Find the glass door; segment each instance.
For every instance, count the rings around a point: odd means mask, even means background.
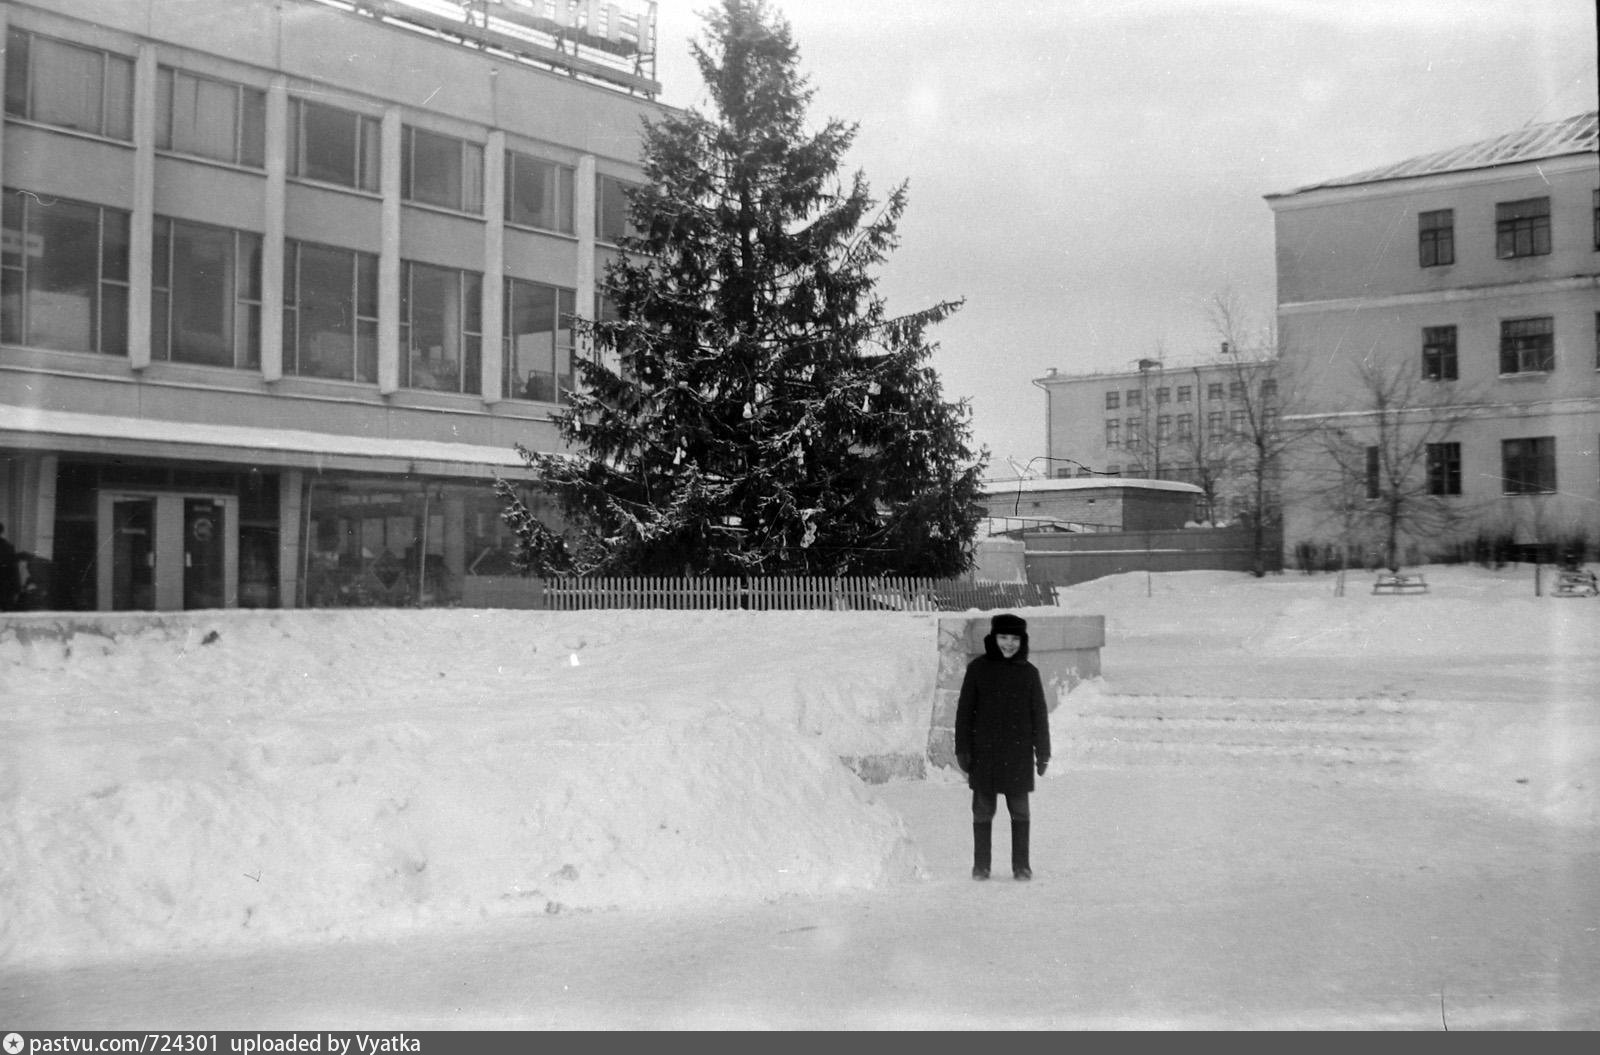
[[[156,544],[156,500],[149,497],[114,497],[110,503],[110,546],[101,549],[109,553],[109,610],[151,610],[155,608]]]
[[[227,521],[224,504],[215,497],[183,497],[183,608],[188,609],[225,607],[225,541]]]

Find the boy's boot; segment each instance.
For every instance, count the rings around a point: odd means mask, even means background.
[[[1029,854],[1030,821],[1013,819],[1011,823],[1012,831],[1012,865],[1015,880],[1030,880],[1032,877]]]
[[[986,880],[990,877],[991,865],[991,849],[992,821],[978,822],[974,821],[973,825],[974,839],[974,863],[972,875],[975,880]]]

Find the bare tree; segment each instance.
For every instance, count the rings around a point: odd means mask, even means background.
[[[1212,328],[1222,342],[1222,361],[1232,379],[1230,402],[1233,408],[1225,440],[1219,443],[1210,438],[1194,442],[1210,444],[1212,449],[1196,452],[1195,466],[1207,466],[1217,471],[1218,486],[1230,488],[1252,527],[1253,574],[1260,578],[1267,571],[1269,546],[1281,546],[1282,503],[1281,484],[1284,458],[1300,436],[1283,426],[1283,407],[1293,401],[1288,378],[1280,375],[1276,330],[1270,321],[1254,327],[1233,293],[1225,290],[1212,297],[1207,309]]]
[[[1384,563],[1392,573],[1400,569],[1405,541],[1449,535],[1469,514],[1459,495],[1459,463],[1452,460],[1450,438],[1469,412],[1461,393],[1424,380],[1409,360],[1386,365],[1370,358],[1357,365],[1359,386],[1356,404],[1343,411],[1319,415],[1316,430],[1321,464],[1311,485],[1315,498],[1341,522],[1346,548],[1356,532],[1378,542]]]

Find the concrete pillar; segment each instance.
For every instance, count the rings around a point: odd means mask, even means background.
[[[489,133],[485,149],[485,230],[482,299],[482,348],[481,353],[482,397],[485,404],[493,404],[503,399],[504,275],[504,225],[506,144],[504,132],[496,130]]]
[[[305,530],[304,507],[304,472],[297,469],[286,469],[279,476],[279,506],[278,587],[279,607],[287,609],[300,607],[299,581],[304,565],[303,535]]]
[[[137,49],[135,60],[133,110],[134,166],[132,182],[133,198],[130,222],[129,255],[128,353],[130,366],[135,372],[147,368],[151,362],[152,292],[152,269],[154,225],[157,59],[155,46],[141,43]]]
[[[267,92],[265,123],[266,143],[265,147],[266,181],[264,195],[264,227],[262,244],[261,305],[261,370],[263,378],[270,383],[280,380],[283,372],[283,335],[285,220],[286,211],[288,98],[286,77],[277,74],[272,79]]]
[[[400,373],[399,329],[401,261],[400,256],[402,119],[399,107],[389,107],[383,115],[381,130],[381,246],[378,270],[378,389],[382,395],[392,395],[398,390]]]

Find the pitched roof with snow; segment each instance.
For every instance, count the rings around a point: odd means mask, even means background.
[[[1331,179],[1298,188],[1290,194],[1322,189],[1481,169],[1582,153],[1595,153],[1600,145],[1596,130],[1600,122],[1600,111],[1593,111],[1556,121],[1532,125],[1485,140],[1421,155],[1345,177]]]

